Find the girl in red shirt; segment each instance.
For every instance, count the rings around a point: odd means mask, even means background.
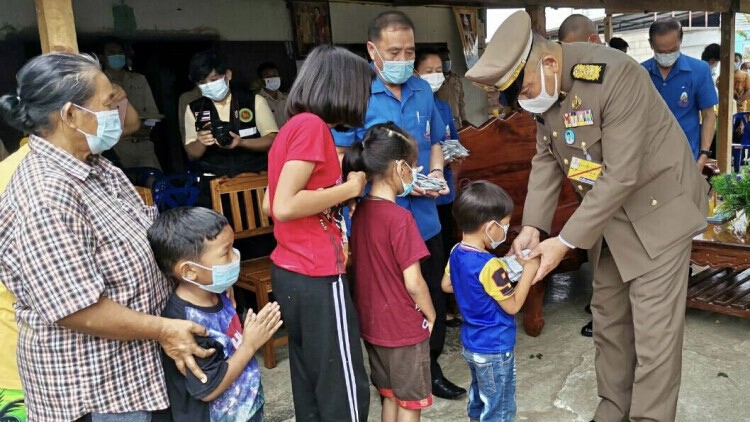
[[[356,289],[356,307],[360,317],[360,330],[368,352],[372,381],[383,399],[382,420],[398,422],[420,421],[421,410],[432,405],[432,392],[429,339],[436,316],[427,285],[421,273],[420,262],[430,255],[411,212],[396,204],[396,197],[409,195],[416,180],[417,150],[416,143],[401,129],[392,123],[372,126],[361,143],[355,143],[345,155],[343,162],[344,175],[348,175],[355,171],[364,171],[372,183],[370,191],[359,204],[352,220],[352,252]]]
[[[307,58],[288,96],[286,113],[291,117],[278,134],[269,153],[268,192],[266,205],[274,221],[274,235],[278,244],[272,254],[272,288],[281,308],[288,333],[292,388],[296,419],[302,421],[367,421],[369,402],[368,383],[363,361],[357,317],[347,287],[345,271],[347,255],[345,227],[341,213],[343,203],[362,194],[366,183],[364,172],[352,172],[343,180],[338,156],[330,130],[333,127],[362,126],[369,97],[372,72],[365,60],[342,48],[326,45],[314,49]]]

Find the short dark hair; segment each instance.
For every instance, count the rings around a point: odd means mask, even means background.
[[[125,50],[127,46],[125,42],[121,39],[116,37],[108,36],[102,40],[101,45],[101,52],[103,53],[107,45],[113,44],[118,46]]]
[[[147,231],[147,237],[155,257],[159,269],[167,275],[172,275],[176,264],[181,260],[196,260],[203,254],[206,241],[215,240],[224,228],[229,225],[227,219],[222,215],[210,209],[201,207],[182,207],[164,211]]]
[[[439,47],[437,50],[439,54],[450,54],[450,50],[446,47]]]
[[[409,134],[392,122],[382,124],[376,124],[368,130],[363,141],[354,143],[344,156],[342,163],[343,176],[345,180],[350,171],[364,171],[369,178],[386,173],[389,169],[391,161],[404,160],[410,165],[417,159],[417,144]]]
[[[441,56],[438,50],[429,47],[425,47],[417,50],[415,55],[414,68],[418,68],[421,64],[427,57],[431,55],[435,55],[442,60]]]
[[[504,190],[498,186],[488,181],[481,180],[472,182],[465,187],[454,203],[452,210],[453,217],[459,229],[465,233],[471,233],[480,229],[482,225],[493,220],[498,222],[513,213],[514,205],[510,195]]]
[[[260,78],[264,77],[262,75],[264,71],[273,69],[278,71],[278,67],[272,62],[268,61],[260,64],[257,69],[257,76]]]
[[[583,42],[590,36],[598,33],[596,25],[591,19],[584,15],[580,14],[572,14],[562,22],[558,30],[558,37],[560,41],[567,42]],[[570,38],[576,38],[571,41]]]
[[[410,29],[414,32],[414,25],[412,20],[404,13],[400,11],[396,11],[390,10],[381,13],[369,23],[367,31],[368,40],[372,42],[379,41],[383,30],[389,28],[397,29],[401,30]]]
[[[41,135],[43,131],[49,129],[50,117],[55,113],[59,114],[63,106],[69,102],[80,105],[85,105],[95,93],[95,77],[97,72],[101,72],[100,65],[97,59],[90,55],[66,53],[48,53],[33,58],[26,63],[16,75],[17,86],[16,93],[0,97],[0,118],[19,131]]]
[[[734,55],[735,59],[738,58],[742,61],[743,59],[743,55],[741,53],[737,52],[736,51]]]
[[[374,74],[367,61],[343,48],[330,45],[321,45],[312,50],[306,59],[288,95],[286,112],[290,117],[303,112],[314,113],[328,124],[358,127],[363,125],[370,94],[370,88]]]
[[[701,55],[701,60],[708,62],[708,61],[712,60],[716,61],[720,61],[720,52],[721,48],[719,44],[713,43],[706,46],[703,51]]]
[[[609,46],[624,52],[629,48],[629,44],[623,39],[618,37],[614,37],[610,39]]]
[[[215,50],[208,50],[195,54],[191,59],[189,69],[189,77],[192,82],[196,84],[210,75],[212,70],[221,75],[226,73],[228,69],[225,58],[217,51]]]
[[[663,18],[656,21],[650,26],[649,31],[649,40],[652,42],[655,36],[661,36],[671,32],[678,32],[679,39],[682,40],[683,38],[683,29],[679,21],[673,18]]]

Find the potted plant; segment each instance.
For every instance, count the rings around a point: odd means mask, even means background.
[[[750,171],[747,166],[741,167],[740,173],[732,173],[713,177],[710,182],[717,195],[723,199],[717,207],[717,212],[727,213],[735,216],[731,223],[733,232],[739,237],[744,238],[747,232],[748,224],[748,213],[750,213]]]

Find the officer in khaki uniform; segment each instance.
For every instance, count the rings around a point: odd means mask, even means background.
[[[556,44],[532,33],[529,15],[521,11],[510,16],[497,31],[477,64],[465,76],[487,90],[504,90],[517,83],[520,106],[537,114],[537,153],[533,159],[521,232],[513,245],[515,252],[532,247],[531,257],[543,257],[536,282],[556,266],[571,247],[588,249],[594,276],[593,310],[598,392],[601,399],[594,418],[597,422],[674,421],[680,381],[685,309],[691,238],[706,228],[707,185],[699,173],[682,130],[638,62],[616,50],[588,43]],[[584,199],[563,229],[560,236],[539,242],[540,231],[548,233],[564,177]]]

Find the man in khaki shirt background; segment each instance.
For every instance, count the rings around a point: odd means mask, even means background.
[[[286,109],[287,95],[280,90],[282,81],[277,66],[271,62],[265,62],[258,66],[257,73],[262,86],[257,93],[265,99],[274,116],[277,125],[280,129],[288,119],[286,115]]]
[[[499,28],[476,65],[466,73],[466,78],[488,90],[505,90],[516,83],[519,105],[534,114],[537,122],[537,152],[533,159],[523,217],[523,228],[513,244],[513,251],[521,258],[523,249],[532,249],[529,258],[541,256],[542,262],[534,282],[538,282],[557,266],[571,248],[589,249],[589,260],[594,271],[592,308],[594,320],[595,365],[600,401],[594,419],[599,422],[644,421],[674,421],[680,384],[686,296],[692,238],[706,227],[707,185],[699,172],[683,131],[655,88],[647,73],[630,57],[608,47],[588,43],[558,44],[532,33],[530,16],[521,10],[510,16]],[[541,232],[549,233],[562,184],[566,177],[583,199],[558,236],[541,241]]]
[[[105,73],[112,83],[119,85],[124,89],[130,102],[140,115],[142,123],[140,128],[134,133],[121,139],[113,148],[123,166],[127,168],[132,167],[151,167],[161,170],[161,166],[155,153],[155,148],[151,138],[151,128],[164,117],[158,110],[149,84],[144,75],[128,70],[128,56],[121,41],[114,39],[109,39],[104,42],[102,58]]]
[[[439,99],[449,104],[456,127],[459,129],[465,125],[470,124],[466,116],[463,83],[462,85],[461,77],[452,71],[452,62],[450,56],[450,51],[446,48],[440,48],[438,51],[440,54],[443,66],[443,71],[445,79],[443,84],[436,94]]]

